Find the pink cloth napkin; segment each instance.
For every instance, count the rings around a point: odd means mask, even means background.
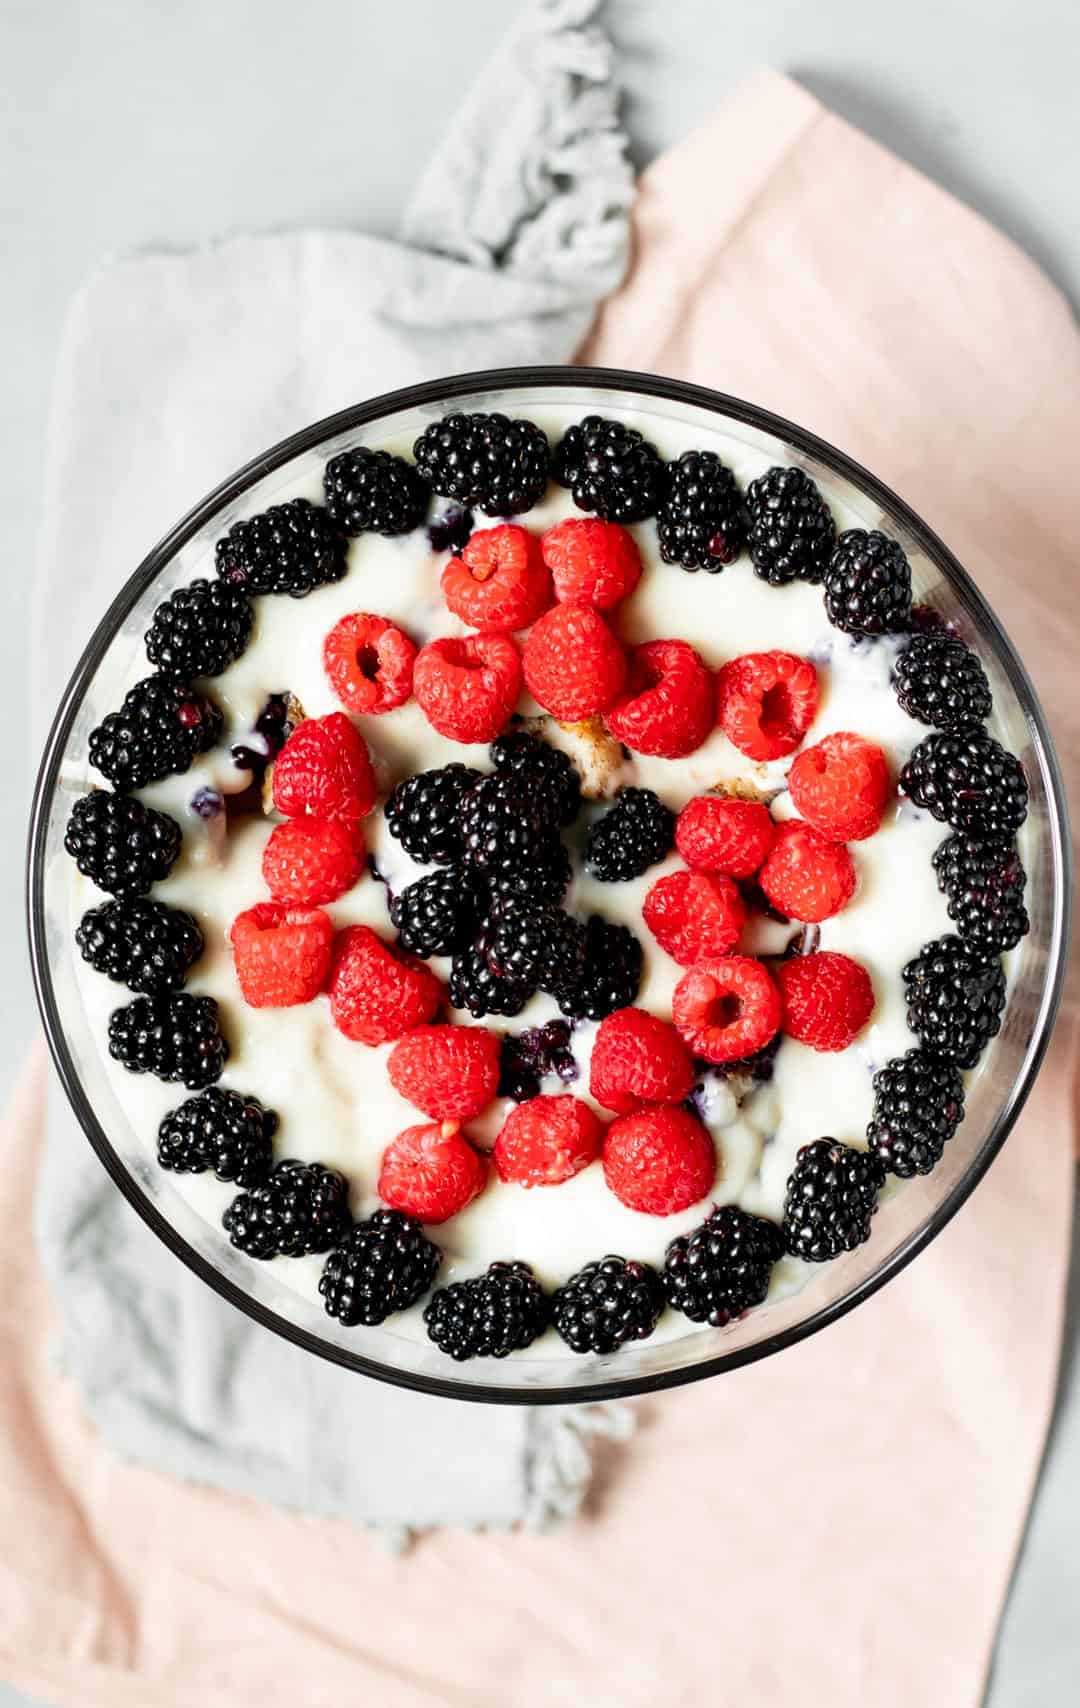
[[[937,1242],[891,1286],[821,1335],[766,1363],[641,1404],[637,1439],[613,1454],[582,1519],[556,1536],[431,1534],[405,1558],[390,1558],[363,1532],[187,1485],[114,1461],[88,1429],[73,1394],[47,1364],[50,1305],[26,1247],[6,1271],[0,1312],[0,1671],[29,1691],[84,1708],[294,1707],[372,1700],[382,1708],[542,1708],[566,1700],[601,1708],[757,1703],[764,1708],[902,1708],[976,1705],[1044,1440],[1057,1366],[1072,1188],[1069,1140],[1076,1126],[1076,1008],[1065,1015],[1032,1102],[983,1186]],[[1071,469],[1080,421],[1080,342],[1062,299],[1024,256],[972,214],[781,78],[767,75],[734,94],[710,123],[656,164],[641,183],[635,268],[594,329],[587,357],[709,382],[800,419],[874,468],[937,527],[981,582],[1025,654],[1052,714],[1075,802],[1080,800],[1080,704],[1073,690],[1080,612],[1068,589],[1080,524],[1080,488]],[[3,1226],[28,1223],[43,1093],[41,1060],[28,1070],[9,1116],[0,1189]]]

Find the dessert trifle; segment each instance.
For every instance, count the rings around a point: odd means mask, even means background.
[[[406,440],[376,423],[263,483],[194,552],[129,653],[121,693],[64,768],[69,899],[81,998],[115,1098],[155,1162],[228,1248],[326,1312],[337,1326],[428,1342],[447,1360],[606,1357],[648,1339],[722,1335],[873,1237],[877,1207],[940,1164],[997,1037],[1025,931],[1025,769],[1003,741],[979,650],[921,596],[904,549],[852,495],[767,452],[728,422],[645,414],[634,397],[521,406],[512,390],[485,412],[444,407]]]

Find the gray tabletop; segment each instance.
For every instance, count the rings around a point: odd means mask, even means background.
[[[311,8],[280,0],[96,0],[9,0],[0,9],[0,224],[7,242],[0,287],[5,458],[0,465],[0,568],[6,600],[0,654],[7,707],[25,704],[27,611],[50,375],[64,306],[87,268],[107,255],[143,246],[193,244],[230,232],[330,222],[390,234],[401,201],[441,136],[446,116],[509,11],[506,0],[321,1]],[[1077,108],[1075,90],[1080,14],[1064,0],[907,0],[905,5],[867,5],[864,0],[760,0],[726,7],[712,0],[613,0],[608,16],[621,56],[635,159],[642,165],[708,113],[728,89],[761,63],[790,72],[828,105],[967,200],[1021,242],[1073,299],[1080,302],[1080,223],[1076,218]],[[1069,1700],[1080,1670],[1080,1551],[1072,1541],[1080,1500],[1080,1360],[1070,1359],[1047,1465],[1001,1639],[989,1701],[993,1708],[1052,1708]],[[21,943],[22,848],[32,757],[9,728],[0,805],[0,943]],[[19,949],[1,970],[0,1086],[6,1088],[34,1028]],[[0,1687],[0,1708],[20,1700]]]

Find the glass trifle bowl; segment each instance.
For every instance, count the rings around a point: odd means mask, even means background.
[[[180,522],[132,574],[91,638],[59,708],[40,768],[29,842],[28,897],[34,980],[54,1062],[80,1124],[119,1188],[170,1249],[239,1310],[309,1350],[365,1374],[423,1391],[484,1401],[575,1402],[681,1385],[776,1352],[827,1325],[890,1279],[947,1224],[989,1166],[1020,1112],[1046,1049],[1062,984],[1070,898],[1069,848],[1062,782],[1042,711],[1020,659],[967,573],[924,523],[873,476],[812,434],[749,403],[680,382],[616,370],[505,369],[437,381],[377,398],[300,431],[233,475]],[[319,1289],[326,1253],[257,1259],[230,1243],[221,1218],[240,1188],[209,1173],[179,1173],[158,1165],[158,1124],[196,1089],[129,1072],[107,1052],[108,1016],[133,995],[88,965],[74,944],[81,917],[107,900],[63,848],[74,801],[105,781],[89,764],[89,735],[148,671],[143,640],[156,608],[181,585],[215,575],[215,545],[237,521],[299,498],[321,504],[326,461],[360,446],[410,458],[419,435],[452,412],[496,413],[537,423],[554,447],[569,427],[592,415],[636,428],[670,463],[692,448],[716,450],[743,488],[774,465],[798,467],[816,483],[840,529],[882,530],[907,554],[921,625],[948,624],[979,656],[994,698],[988,729],[1024,764],[1030,803],[1019,835],[1031,930],[1003,957],[1007,992],[999,1030],[965,1080],[966,1113],[932,1173],[885,1181],[867,1240],[824,1263],[779,1255],[764,1299],[718,1327],[663,1308],[653,1332],[607,1351],[574,1352],[551,1327],[508,1357],[449,1358],[426,1334],[424,1297],[372,1327],[329,1315]],[[444,606],[439,577],[469,528],[437,488],[428,517],[397,538],[361,533],[348,541],[348,573],[301,599],[259,596],[247,651],[219,675],[199,683],[224,713],[219,741],[187,769],[136,791],[182,826],[182,854],[152,896],[199,918],[206,943],[186,978],[189,992],[214,995],[231,1052],[220,1085],[258,1098],[280,1116],[273,1152],[341,1171],[357,1221],[379,1210],[380,1155],[399,1130],[427,1119],[384,1088],[386,1053],[337,1031],[325,993],[292,1009],[248,1009],[238,985],[227,933],[236,914],[268,899],[259,863],[274,820],[260,773],[272,754],[267,707],[292,724],[342,710],[323,671],[322,640],[345,614],[374,611],[409,633],[416,644],[468,631]],[[877,1068],[909,1047],[899,967],[952,927],[929,858],[950,829],[907,801],[892,801],[881,839],[852,844],[860,883],[850,910],[813,927],[758,917],[739,953],[781,958],[820,949],[862,955],[873,973],[875,1012],[843,1058],[784,1040],[768,1070],[740,1081],[703,1064],[690,1107],[717,1144],[716,1180],[698,1203],[667,1216],[629,1207],[608,1188],[599,1158],[564,1183],[532,1189],[495,1175],[463,1212],[424,1230],[442,1254],[437,1288],[481,1274],[492,1260],[528,1262],[548,1294],[607,1252],[661,1271],[670,1241],[689,1234],[718,1203],[778,1222],[797,1146],[826,1136],[863,1148]],[[714,671],[732,656],[785,647],[815,662],[822,697],[804,744],[849,727],[881,740],[895,770],[930,729],[907,718],[901,731],[889,676],[903,640],[829,633],[819,587],[802,580],[770,587],[743,553],[719,574],[693,573],[661,558],[653,519],[631,523],[644,566],[637,591],[605,616],[628,647],[671,636],[693,643]],[[631,921],[646,954],[639,1003],[666,1016],[681,968],[668,961],[640,920],[641,895],[680,862],[674,851],[630,883],[600,883],[581,866],[581,836],[627,784],[657,789],[674,811],[708,790],[767,801],[779,821],[795,816],[782,774],[743,764],[721,734],[673,765],[598,743],[594,728],[550,718],[524,693],[515,712],[525,729],[566,750],[585,776],[586,809],[566,835],[576,870],[565,906]],[[355,718],[374,758],[380,801],[364,828],[370,871],[326,909],[338,933],[359,923],[393,942],[387,901],[427,868],[403,865],[382,811],[389,790],[408,774],[460,760],[487,770],[486,748],[437,738],[413,700],[383,715]],[[596,1017],[576,1018],[561,1078],[540,1088],[588,1099]],[[510,521],[537,533],[585,510],[554,480],[539,504]],[[515,1017],[491,1014],[478,1023],[513,1036],[560,1013],[539,995]],[[514,1104],[500,1094],[468,1136],[484,1154]],[[502,525],[474,506],[474,531]]]

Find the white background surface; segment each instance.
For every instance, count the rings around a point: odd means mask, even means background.
[[[6,710],[5,785],[0,791],[0,1088],[5,1088],[33,1031],[21,922],[22,848],[33,757],[25,747],[26,626],[49,384],[64,305],[86,271],[107,256],[144,246],[186,246],[232,232],[329,222],[391,235],[400,203],[442,134],[447,115],[513,7],[495,0],[183,0],[0,0],[0,338],[0,406],[4,451],[0,464],[0,665]],[[638,164],[677,140],[750,70],[768,63],[797,77],[823,101],[963,197],[1021,242],[1077,303],[1080,298],[1080,228],[1077,189],[1080,10],[1068,0],[864,0],[612,0],[608,18],[620,52],[628,123]],[[1074,1543],[1080,1506],[1080,1389],[1079,1377],[1059,1419],[1029,1544],[1008,1615],[990,1701],[994,1708],[1066,1708],[1080,1675],[1080,1551]],[[71,563],[76,574],[80,541],[71,540]],[[117,564],[117,586],[134,566]],[[17,1701],[0,1687],[0,1708]]]

